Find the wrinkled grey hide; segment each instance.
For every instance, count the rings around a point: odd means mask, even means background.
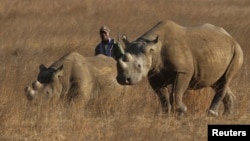
[[[125,89],[125,87],[117,83],[116,78],[117,73],[116,62],[113,58],[102,55],[95,56],[91,57],[84,57],[75,51],[64,56],[47,68],[44,64],[40,66],[40,72],[38,73],[37,80],[30,86],[26,87],[25,92],[28,100],[39,100],[39,98],[44,97],[50,99],[58,99],[62,97],[70,100],[75,97],[79,96],[82,100],[88,102],[90,99],[95,98],[100,95],[111,94],[115,94],[122,93]]]
[[[233,80],[233,77],[237,74],[243,63],[243,53],[239,44],[222,28],[210,24],[206,24],[195,27],[183,27],[171,21],[161,21],[151,29],[134,41],[130,42],[128,41],[126,36],[124,36],[123,40],[126,46],[124,57],[119,59],[118,69],[119,68],[117,79],[119,83],[127,85],[133,85],[141,81],[146,77],[150,82],[152,87],[159,96],[162,102],[163,110],[166,111],[170,111],[171,106],[175,106],[174,110],[181,114],[185,113],[188,109],[182,100],[183,96],[186,90],[191,89],[193,90],[208,87],[214,88],[215,94],[209,109],[208,114],[217,116],[220,102],[223,101],[224,105],[224,114],[232,114],[234,95],[230,88],[230,84]],[[168,92],[168,86],[172,86],[170,95]]]

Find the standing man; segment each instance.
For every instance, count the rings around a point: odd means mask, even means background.
[[[106,26],[102,26],[99,31],[101,40],[101,42],[96,46],[95,51],[95,55],[102,54],[106,55],[107,56],[113,57],[116,60],[123,56],[124,52],[123,48],[122,47],[119,42],[116,41],[110,37],[110,29]]]

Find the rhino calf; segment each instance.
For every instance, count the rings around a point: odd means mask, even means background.
[[[85,57],[76,52],[72,52],[64,56],[54,63],[48,68],[43,65],[40,65],[40,71],[35,82],[30,86],[26,87],[25,92],[28,100],[39,100],[39,97],[44,97],[50,99],[58,99],[61,97],[66,97],[70,100],[77,96],[81,97],[81,100],[86,101],[86,103],[91,99],[96,97],[100,94],[102,95],[106,94],[115,93],[121,93],[125,90],[124,86],[118,84],[116,80],[117,71],[116,66],[116,61],[109,57],[103,55],[99,55],[91,57]]]
[[[243,63],[243,53],[239,44],[222,28],[210,24],[206,24],[195,27],[187,27],[181,26],[172,21],[167,21],[160,22],[134,41],[129,42],[125,35],[123,40],[125,44],[125,56],[119,59],[119,70],[117,79],[120,84],[133,85],[141,81],[145,77],[147,77],[152,87],[159,96],[162,102],[163,110],[167,110],[170,111],[172,105],[174,105],[176,111],[181,114],[185,113],[188,109],[182,100],[183,96],[186,90],[191,89],[193,90],[208,87],[214,88],[215,94],[209,109],[208,114],[217,116],[220,102],[223,101],[224,105],[224,114],[232,114],[234,95],[229,86],[232,81],[234,76],[237,74]],[[172,85],[171,94],[168,94],[167,86]],[[170,96],[173,96],[173,104],[170,104]]]

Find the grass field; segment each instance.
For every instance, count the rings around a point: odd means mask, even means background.
[[[0,0],[0,7],[0,122],[0,141],[30,141],[37,140],[79,141],[152,141],[207,141],[207,124],[250,124],[250,107],[249,82],[250,74],[248,74],[250,57],[248,53],[250,45],[249,39],[250,35],[250,1],[246,0],[162,0],[120,0],[114,1],[92,0]],[[145,81],[137,85],[134,89],[121,95],[114,94],[103,102],[100,100],[92,105],[88,110],[88,114],[84,113],[80,104],[76,101],[69,104],[64,101],[50,102],[43,100],[37,103],[31,103],[25,98],[24,88],[32,83],[36,78],[40,64],[49,65],[70,51],[76,51],[85,56],[94,56],[94,48],[99,41],[99,26],[106,25],[111,28],[111,36],[117,39],[123,33],[127,34],[130,40],[135,39],[161,20],[172,20],[183,26],[194,26],[209,23],[222,27],[234,37],[242,47],[244,54],[244,64],[235,81],[230,86],[236,97],[235,107],[233,116],[227,117],[207,117],[206,112],[214,94],[209,88],[197,91],[190,91],[185,95],[184,100],[188,107],[188,113],[180,119],[175,117],[167,117],[161,114],[161,108],[158,98]]]

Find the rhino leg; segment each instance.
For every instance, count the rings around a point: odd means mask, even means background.
[[[164,83],[163,81],[159,81],[158,77],[151,77],[153,78],[149,79],[150,84],[152,88],[156,93],[158,96],[161,103],[162,108],[162,112],[169,115],[171,114],[171,107],[169,89]]]
[[[220,104],[220,103],[225,97],[227,93],[227,88],[224,83],[223,84],[219,84],[218,86],[214,88],[215,92],[215,94],[209,109],[208,114],[210,116],[218,116],[219,114],[218,115],[218,111]]]
[[[159,91],[157,91],[157,93],[159,97],[161,102],[162,108],[163,113],[167,113],[169,116],[171,113],[171,108],[170,97],[169,92],[167,87],[166,87],[159,89]]]
[[[88,105],[90,101],[90,100],[94,98],[95,95],[96,97],[96,93],[95,93],[91,90],[93,90],[93,84],[89,83],[88,87],[81,86],[78,91],[78,95],[82,98],[80,98],[82,102],[82,106],[83,104],[86,109]],[[86,84],[85,86],[87,86]]]
[[[181,115],[187,111],[187,107],[183,102],[183,96],[187,89],[192,76],[188,74],[184,73],[177,73],[177,75],[174,85],[174,89],[173,87],[174,93],[173,92],[174,99],[173,104],[175,107],[176,113],[177,111],[179,115]]]
[[[225,96],[223,100],[224,106],[224,111],[223,115],[231,115],[232,113],[233,105],[234,99],[235,101],[235,96],[229,87],[227,87],[227,91]]]

